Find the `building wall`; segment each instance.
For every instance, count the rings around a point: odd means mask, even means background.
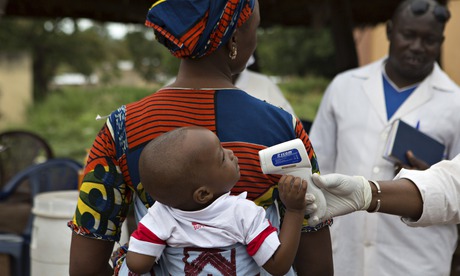
[[[454,81],[460,86],[460,54],[459,50],[460,38],[460,0],[449,0],[449,8],[452,15],[446,27],[444,45],[442,54],[441,61],[443,68]]]
[[[27,108],[32,101],[32,63],[30,55],[23,53],[22,54],[8,55],[0,54],[0,129],[19,123],[24,122]]]
[[[445,35],[446,38],[442,46],[441,61],[442,67],[455,82],[460,85],[460,70],[457,69],[460,65],[460,52],[458,49],[460,42],[460,0],[450,0],[448,5],[452,16],[446,26]],[[380,24],[374,27],[371,27],[356,29],[354,33],[360,65],[364,65],[379,59],[388,54],[388,42],[386,36],[386,29],[385,24]]]
[[[385,24],[380,24],[374,27],[359,28],[354,31],[355,40],[358,54],[359,62],[360,66],[368,64],[381,58],[388,54],[388,50],[389,44],[386,37]]]

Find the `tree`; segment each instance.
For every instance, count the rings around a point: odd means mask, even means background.
[[[105,41],[108,37],[107,33],[95,28],[80,32],[74,23],[74,30],[70,32],[65,31],[65,23],[70,19],[62,19],[44,20],[46,19],[33,20],[18,18],[11,18],[3,17],[0,21],[0,52],[9,53],[26,50],[31,52],[33,61],[33,94],[35,100],[42,100],[47,94],[49,90],[49,86],[59,67],[65,64],[74,69],[74,70],[87,76],[91,75],[94,71],[99,66],[108,59],[108,53]]]
[[[154,81],[163,80],[160,78],[175,76],[178,70],[180,60],[172,55],[165,47],[158,42],[154,40],[153,31],[145,27],[143,31],[142,29],[128,33],[125,37],[125,43],[133,61],[135,70],[147,81]]]
[[[260,29],[258,36],[259,42],[257,52],[261,68],[264,73],[283,76],[288,75],[302,76],[309,75],[316,75],[330,77],[336,73],[335,69],[334,48],[331,36],[328,29],[315,29],[295,27],[286,27],[276,26],[265,29]]]

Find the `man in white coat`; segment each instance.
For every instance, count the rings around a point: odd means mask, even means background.
[[[433,0],[406,0],[401,3],[396,10],[393,17],[387,24],[387,36],[390,42],[389,56],[372,64],[340,74],[333,80],[326,91],[311,130],[310,138],[314,146],[322,174],[337,173],[349,175],[361,175],[368,179],[392,179],[395,175],[394,165],[382,157],[387,138],[391,125],[395,120],[400,119],[413,126],[418,125],[420,130],[443,143],[446,147],[445,157],[450,160],[460,152],[460,118],[457,114],[460,106],[460,89],[440,68],[436,62],[444,39],[444,27],[450,16],[448,10]],[[372,275],[420,275],[429,276],[449,275],[452,255],[455,250],[457,241],[457,229],[455,225],[439,225],[422,228],[409,228],[398,217],[384,214],[369,214],[365,212],[357,212],[347,216],[336,218],[331,229],[335,275],[357,276]]]

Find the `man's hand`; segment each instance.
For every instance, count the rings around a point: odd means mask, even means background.
[[[410,151],[407,151],[406,156],[410,164],[411,165],[406,165],[399,162],[395,164],[395,176],[399,173],[402,168],[406,169],[421,170],[425,170],[429,168],[430,167],[426,162],[421,159],[419,159],[414,155],[412,151],[408,150]]]
[[[321,175],[314,173],[312,179],[318,188],[322,189],[327,203],[327,211],[325,217],[320,218],[321,221],[327,220],[333,217],[344,215],[356,211],[368,209],[372,199],[372,194],[369,182],[363,176],[349,176],[338,174]]]

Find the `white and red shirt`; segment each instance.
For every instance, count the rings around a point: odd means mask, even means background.
[[[228,258],[223,254],[216,253],[212,258],[217,258],[216,262],[221,262],[223,256],[232,266],[242,257],[248,258],[249,254],[260,268],[274,253],[280,244],[277,231],[266,218],[265,210],[251,201],[246,199],[246,192],[234,197],[228,193],[221,196],[210,205],[204,209],[196,211],[184,211],[166,206],[158,202],[153,205],[139,223],[136,231],[132,234],[129,245],[129,250],[138,253],[153,256],[159,259],[166,247],[172,248],[173,255],[177,255],[177,249],[187,248],[182,251],[184,257],[174,258],[175,262],[183,260],[185,269],[188,262],[187,258],[191,251],[196,256],[188,258],[192,263],[195,258],[202,258],[204,254],[220,252],[212,250],[202,250],[237,247],[241,249],[240,245],[244,245],[246,249],[243,253],[239,250],[230,254]],[[166,257],[169,262],[171,258],[166,250]],[[212,259],[206,262],[213,263]]]

